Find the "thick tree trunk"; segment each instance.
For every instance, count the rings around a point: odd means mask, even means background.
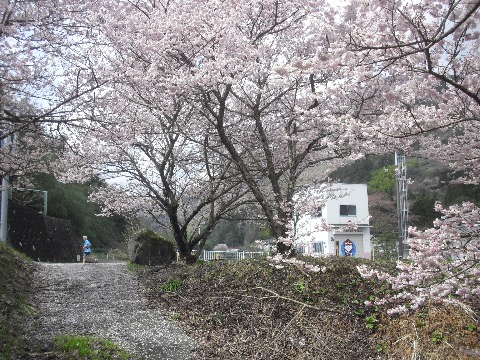
[[[295,255],[294,247],[293,242],[289,241],[284,241],[284,239],[288,239],[289,237],[287,226],[277,223],[271,224],[271,227],[274,228],[273,233],[276,239],[276,247],[277,253],[283,256],[290,257]],[[289,220],[285,218],[284,221],[286,222]],[[271,219],[270,221],[272,222],[275,220]]]

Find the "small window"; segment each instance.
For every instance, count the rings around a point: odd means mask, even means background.
[[[340,216],[356,216],[356,205],[340,205]]]
[[[314,242],[313,245],[313,251],[317,253],[323,253],[324,251],[323,242]]]
[[[304,254],[306,251],[306,246],[298,246],[300,247],[296,248],[297,252],[301,254]]]

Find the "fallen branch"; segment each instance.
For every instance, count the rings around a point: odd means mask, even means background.
[[[304,305],[303,303],[301,308],[290,320],[281,331],[276,334],[273,335],[273,340],[277,337],[283,334],[293,321],[302,313],[304,308],[305,308],[305,303]]]
[[[337,310],[328,308],[321,308],[316,306],[310,305],[300,301],[290,298],[281,295],[271,290],[267,289],[263,287],[256,287],[253,289],[259,289],[270,293],[279,299],[281,299],[295,303],[296,303],[303,306],[307,308],[315,309],[315,310],[333,313],[340,314],[341,312]]]

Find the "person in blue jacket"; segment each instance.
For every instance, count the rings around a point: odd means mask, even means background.
[[[87,262],[86,261],[86,258],[91,255],[91,243],[87,238],[87,236],[83,236],[84,243],[83,246],[83,250],[84,254],[83,259],[83,263]]]

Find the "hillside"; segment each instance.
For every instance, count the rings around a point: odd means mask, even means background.
[[[408,186],[409,192],[408,197],[412,208],[416,202],[431,198],[435,201],[439,201],[448,206],[465,201],[469,201],[480,204],[480,186],[457,183],[455,181],[461,174],[453,172],[451,168],[433,161],[431,159],[411,158],[407,158],[407,177],[411,180]],[[395,165],[393,154],[379,156],[379,155],[368,156],[342,167],[334,171],[330,176],[335,181],[349,183],[367,183],[371,180],[373,171]],[[395,200],[395,183],[389,194]],[[415,215],[420,215],[421,211],[416,212],[415,209],[411,209]]]
[[[13,359],[18,358],[23,354],[24,350],[23,337],[25,333],[21,325],[25,317],[34,312],[34,308],[29,301],[32,281],[32,274],[35,265],[23,256],[0,243],[0,303],[2,304],[0,308],[0,359]]]
[[[200,345],[194,358],[199,359],[356,359],[376,358],[381,359],[473,359],[480,355],[478,320],[469,311],[432,304],[418,312],[404,317],[390,318],[385,315],[385,309],[366,307],[364,302],[375,296],[383,296],[390,291],[384,284],[363,280],[359,275],[355,266],[364,260],[331,257],[317,260],[305,259],[312,265],[317,265],[322,271],[312,272],[300,264],[282,264],[283,268],[277,268],[272,262],[265,260],[242,262],[220,261],[200,264],[190,267],[147,268],[140,275],[151,304],[165,309]],[[377,263],[377,266],[387,267],[385,263]]]

